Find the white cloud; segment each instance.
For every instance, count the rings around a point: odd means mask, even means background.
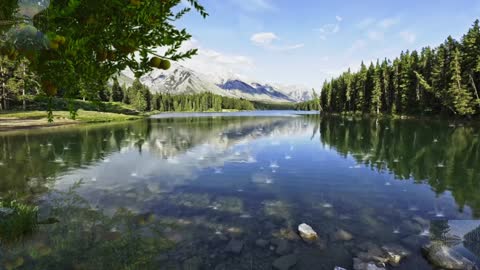
[[[401,34],[400,35],[403,40],[408,43],[411,44],[415,43],[416,39],[416,35],[413,33],[409,31],[403,31],[399,33]]]
[[[397,18],[386,18],[382,20],[378,23],[378,26],[384,29],[387,29],[399,23],[399,19]]]
[[[357,24],[357,27],[361,29],[364,29],[370,26],[375,23],[375,19],[371,18],[366,18],[364,19]]]
[[[190,59],[182,60],[180,64],[191,69],[218,79],[226,77],[242,77],[242,74],[248,73],[255,69],[255,62],[251,57],[243,55],[230,54],[207,48],[202,47],[199,41],[195,39],[192,39],[183,43],[182,46],[181,51],[185,51],[190,49],[197,48],[199,53]]]
[[[339,22],[344,19],[338,16],[337,17],[337,23],[334,23],[326,24],[319,28],[312,30],[319,32],[320,34],[320,36],[319,36],[321,40],[326,40],[329,35],[332,35],[338,33],[340,30],[340,26]]]
[[[302,43],[291,45],[283,45],[281,46],[272,44],[277,40],[281,40],[280,39],[275,33],[271,32],[260,32],[262,33],[257,33],[252,35],[250,39],[254,45],[267,49],[275,51],[286,51],[298,49],[304,47],[304,44]]]
[[[340,30],[340,26],[337,24],[325,24],[327,25],[323,25],[321,28],[315,29],[315,30],[323,34],[331,34],[338,33]]]
[[[337,21],[339,22],[343,21],[343,18],[342,17],[337,15],[336,18]]]
[[[380,41],[384,40],[384,32],[380,31],[370,30],[372,31],[368,31],[367,34],[368,38],[374,41]]]
[[[274,40],[278,40],[278,37],[272,32],[263,32],[259,33],[253,34],[250,40],[256,45],[259,46],[267,46],[271,44]]]

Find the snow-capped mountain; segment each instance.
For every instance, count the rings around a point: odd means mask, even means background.
[[[273,87],[278,91],[292,98],[297,101],[307,101],[312,99],[313,97],[313,90],[309,89],[307,87],[299,85],[287,85],[273,84]],[[319,91],[315,93],[319,94]]]
[[[182,66],[176,66],[170,71],[164,72],[157,70],[142,77],[140,81],[151,89],[152,92],[157,93],[157,92],[175,94],[192,94],[196,93],[209,92],[220,95],[234,97],[234,96],[227,93],[202,75]]]
[[[224,78],[220,78],[217,76],[210,76],[187,68],[178,64],[173,64],[171,69],[167,71],[155,70],[141,78],[140,81],[147,86],[155,93],[160,92],[174,94],[188,94],[208,92],[224,96],[241,98],[258,101],[279,102],[298,102],[307,100],[311,98],[310,90],[308,88],[299,86],[284,86],[277,84],[264,84],[256,82],[250,82],[238,76],[231,76]],[[134,78],[133,73],[126,71],[122,73],[123,77],[122,81],[129,85]]]

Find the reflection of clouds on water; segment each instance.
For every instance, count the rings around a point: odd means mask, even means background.
[[[299,127],[297,121],[290,119],[252,119],[248,121],[228,123],[220,127],[223,132],[213,129],[209,129],[200,133],[188,126],[177,125],[172,129],[159,125],[158,129],[153,129],[149,136],[128,137],[123,139],[118,151],[103,158],[103,162],[99,162],[88,167],[73,171],[57,182],[57,187],[63,189],[80,179],[93,179],[97,181],[86,181],[79,191],[88,198],[95,200],[102,196],[106,199],[100,201],[107,205],[110,196],[123,197],[145,201],[155,197],[161,193],[169,192],[176,188],[187,184],[196,179],[200,172],[206,170],[213,175],[222,175],[224,167],[230,164],[251,164],[257,162],[257,152],[271,143],[257,145],[256,141],[265,139],[271,140],[270,134],[277,134],[274,140],[279,141],[283,138],[288,138],[293,135],[305,133],[305,129]],[[273,183],[273,178],[269,176],[257,176],[251,181],[268,185]],[[270,168],[273,174],[279,166],[276,161],[272,161]],[[259,135],[257,125],[262,125],[261,136]],[[220,132],[223,136],[217,136]],[[239,130],[242,135],[238,136]]]
[[[256,184],[272,184],[273,182],[273,178],[270,176],[266,174],[262,173],[256,173],[252,175],[252,182]]]

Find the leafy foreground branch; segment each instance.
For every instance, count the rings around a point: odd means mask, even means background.
[[[179,51],[182,43],[192,37],[185,29],[178,29],[175,22],[180,19],[193,8],[204,18],[208,15],[197,0],[185,1],[192,7],[180,7],[182,0],[159,1],[155,0],[68,0],[34,1],[2,0],[0,7],[0,55],[14,62],[28,60],[27,67],[36,76],[43,93],[50,97],[59,96],[66,98],[75,98],[81,95],[94,97],[111,77],[128,68],[138,77],[155,68],[167,69],[171,66],[169,60],[175,61],[192,57],[198,50]],[[4,96],[5,84],[0,82],[1,92]],[[0,73],[4,73],[3,64]]]

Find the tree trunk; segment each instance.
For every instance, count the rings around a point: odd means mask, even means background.
[[[2,110],[7,110],[7,106],[6,93],[6,86],[4,81],[2,84],[2,100],[3,106]]]
[[[3,110],[4,110],[3,105],[3,96],[5,85],[4,81],[3,83],[2,81],[2,92],[0,96],[0,111]],[[4,67],[0,66],[0,78],[4,77],[3,76],[3,68]]]
[[[25,68],[26,68],[24,64],[23,69],[23,73],[24,83],[22,91],[22,97],[23,95],[22,102],[22,107],[25,112],[26,109],[26,103],[25,96],[26,92],[25,90],[26,86],[25,77]]]
[[[480,101],[480,99],[477,87],[476,86],[475,82],[471,74],[470,75],[471,83],[475,91],[475,93],[478,101],[479,99]],[[480,109],[480,102],[478,105]]]

